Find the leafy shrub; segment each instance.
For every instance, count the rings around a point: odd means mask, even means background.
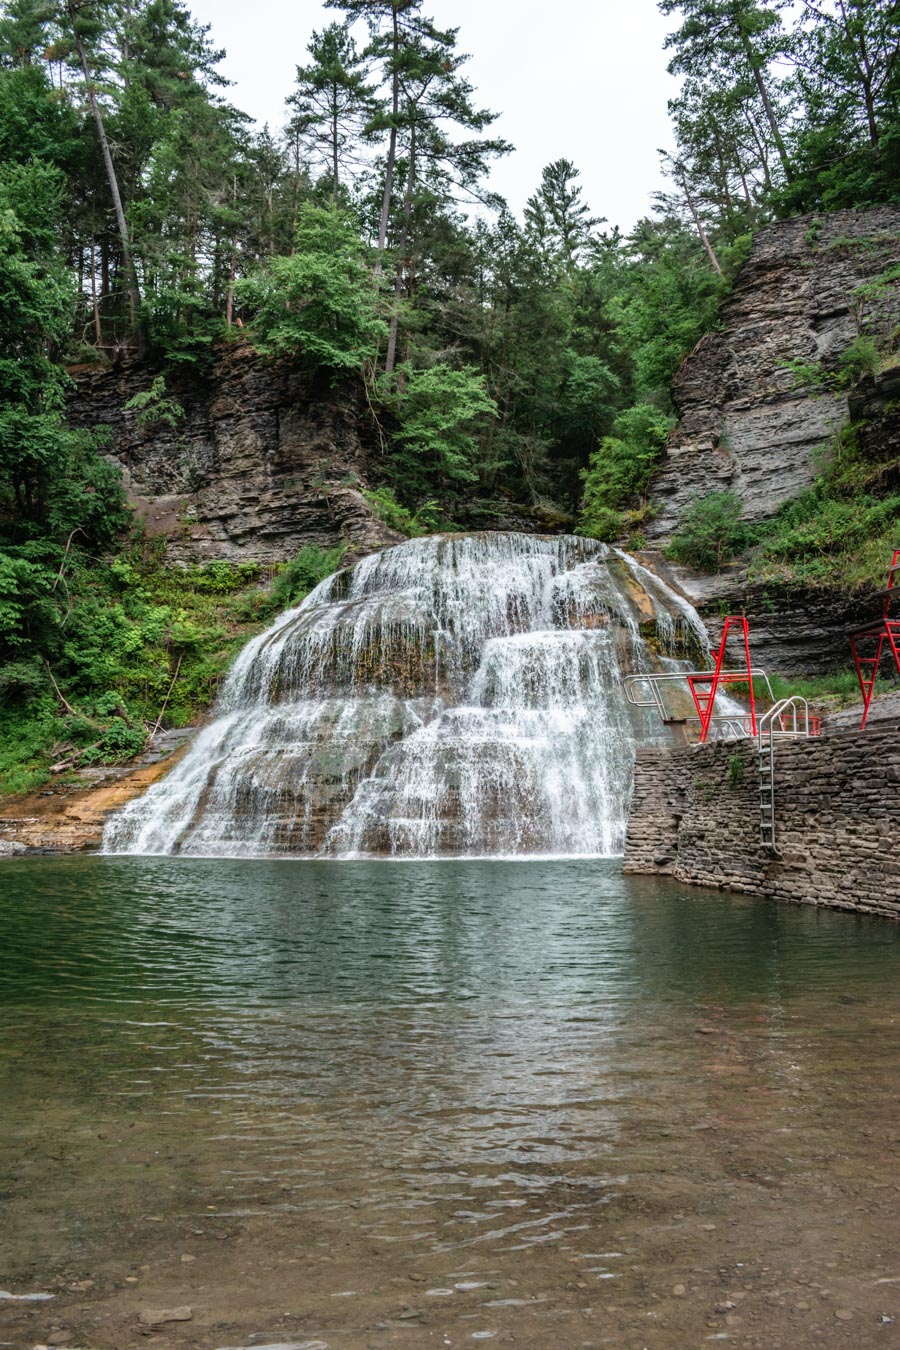
[[[814,396],[828,392],[837,392],[849,389],[865,377],[877,373],[881,362],[881,356],[876,338],[864,334],[856,337],[840,355],[834,369],[829,369],[819,362],[810,362],[797,358],[779,362],[779,366],[792,374],[795,387]]]
[[[185,415],[184,408],[180,403],[168,396],[165,377],[159,374],[153,380],[148,390],[140,391],[124,404],[124,411],[134,411],[139,429],[142,434],[162,425],[175,428]]]
[[[358,370],[375,355],[379,340],[388,330],[376,312],[377,298],[365,260],[365,249],[348,213],[336,206],[320,207],[307,203],[301,206],[294,255],[273,258],[252,276],[238,284],[238,299],[252,312],[252,335],[257,346],[264,354],[297,356],[312,372],[323,368],[336,373]]]
[[[848,387],[858,382],[864,377],[876,374],[879,368],[880,356],[878,344],[871,335],[859,335],[841,354],[838,363],[841,382]]]
[[[308,545],[303,547],[275,578],[268,596],[259,612],[261,616],[278,613],[299,604],[319,583],[339,569],[346,549],[343,545],[326,551],[315,545]]]
[[[410,538],[426,535],[453,528],[452,522],[447,521],[436,500],[426,501],[413,510],[402,505],[391,488],[385,485],[377,488],[364,490],[363,495],[379,520],[390,528]]]
[[[749,528],[741,520],[741,501],[734,492],[713,492],[689,506],[681,517],[679,529],[673,538],[667,553],[673,560],[694,567],[699,571],[710,572],[718,570],[750,541]]]
[[[740,755],[736,754],[732,754],[728,760],[726,779],[729,788],[737,788],[743,780],[744,774],[744,762]]]
[[[112,764],[126,762],[136,756],[143,750],[147,737],[146,728],[130,726],[122,717],[112,717],[104,729],[98,746],[82,753],[81,762],[86,764],[97,761]]]
[[[629,522],[623,513],[628,505],[645,494],[673,420],[649,404],[639,404],[619,414],[613,425],[611,434],[603,438],[591,456],[588,467],[582,474],[584,494],[577,532],[602,540],[611,540],[621,536]]]
[[[429,492],[435,485],[457,487],[470,485],[478,481],[479,433],[488,417],[497,417],[496,405],[486,390],[484,376],[470,365],[457,369],[440,362],[422,371],[403,366],[395,376],[381,382],[379,393],[400,424],[395,437],[394,471],[402,477],[409,494]]]

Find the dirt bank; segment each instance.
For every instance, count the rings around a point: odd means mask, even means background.
[[[99,847],[105,823],[111,814],[145,791],[173,767],[184,751],[193,733],[192,728],[162,734],[153,741],[148,749],[138,760],[126,765],[83,770],[64,781],[52,782],[26,796],[0,799],[0,857],[32,852],[51,853],[70,853],[95,850]]]

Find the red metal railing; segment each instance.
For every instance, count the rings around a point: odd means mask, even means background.
[[[895,579],[900,570],[900,548],[894,550],[887,576],[887,587],[875,596],[883,600],[882,614],[879,621],[854,631],[848,635],[863,702],[861,729],[865,728],[881,661],[886,647],[892,653],[897,671],[900,676],[900,618],[891,617],[891,605],[895,595],[900,595],[900,587],[895,587]]]
[[[748,684],[750,711],[750,735],[755,736],[757,731],[756,707],[749,644],[749,628],[747,618],[740,616],[726,616],[713,671],[688,674],[687,681],[700,721],[700,743],[706,742],[714,714],[715,700],[721,686],[731,684]],[[732,627],[740,628],[742,636],[746,666],[744,670],[724,670],[724,661],[729,632]]]

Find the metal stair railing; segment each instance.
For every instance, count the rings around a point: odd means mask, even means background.
[[[711,677],[710,672],[680,670],[660,672],[643,672],[625,676],[624,690],[627,701],[633,706],[640,708],[653,708],[664,725],[696,723],[703,734],[704,717],[698,712],[693,715],[676,717],[666,708],[665,691],[667,686],[686,684],[690,690],[690,680]],[[705,713],[707,735],[714,740],[733,740],[747,738],[756,734],[756,720],[751,715],[738,712],[715,714],[712,705]],[[719,683],[747,681],[747,671],[730,669],[719,671]],[[768,675],[764,669],[754,668],[751,673],[751,681],[762,680],[769,700],[774,698]]]
[[[760,835],[761,843],[777,857],[781,856],[776,840],[775,797],[775,744],[777,739],[791,739],[808,738],[810,734],[810,717],[807,699],[795,695],[781,699],[759,718],[757,732]]]

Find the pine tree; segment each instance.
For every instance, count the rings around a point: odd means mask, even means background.
[[[766,124],[787,181],[791,181],[794,173],[784,136],[777,92],[773,89],[768,67],[775,53],[784,49],[784,36],[776,0],[659,0],[659,9],[666,15],[681,11],[682,25],[667,38],[665,46],[676,52],[669,64],[670,73],[690,76],[705,83],[711,81],[740,83],[749,80],[754,85],[763,110]]]
[[[364,130],[374,110],[374,89],[367,83],[368,62],[359,52],[346,24],[333,23],[321,32],[314,32],[307,50],[312,59],[309,65],[297,67],[295,91],[286,100],[292,116],[286,128],[292,143],[297,145],[313,163],[318,162],[327,170],[331,183],[332,200],[337,201],[341,185],[341,176],[349,164],[357,161]]]
[[[597,226],[603,223],[605,219],[591,216],[589,207],[583,197],[581,185],[577,181],[581,173],[569,159],[561,158],[544,167],[538,191],[528,199],[525,209],[525,220],[536,242],[547,254],[560,258],[569,268],[582,258],[591,245],[593,234]]]

